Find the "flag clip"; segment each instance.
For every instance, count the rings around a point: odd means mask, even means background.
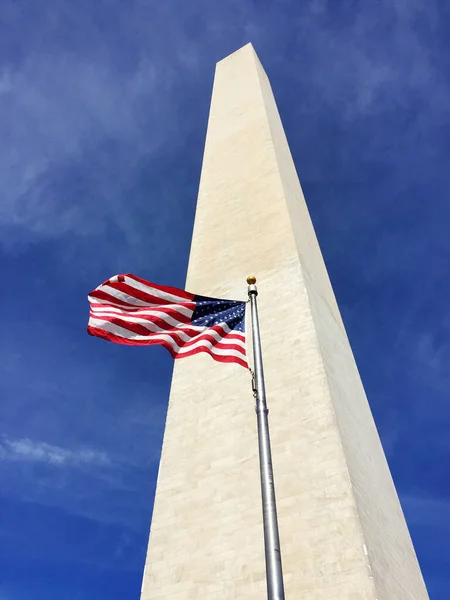
[[[250,369],[249,369],[252,379],[252,388],[253,394],[256,399],[257,396],[257,389],[255,376],[254,372]]]

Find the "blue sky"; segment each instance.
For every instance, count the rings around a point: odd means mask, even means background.
[[[0,600],[85,600],[138,598],[173,360],[162,348],[119,347],[87,336],[87,292],[113,274],[127,271],[163,284],[184,285],[215,62],[251,40],[269,75],[335,291],[401,499],[432,600],[447,600],[450,581],[450,408],[448,404],[450,344],[449,281],[450,87],[450,5],[436,0],[327,1],[323,0],[211,0],[48,1],[3,0],[0,7],[0,257],[5,292],[0,297],[3,317],[0,346]]]

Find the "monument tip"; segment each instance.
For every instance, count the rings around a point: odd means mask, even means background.
[[[244,54],[245,56],[249,51],[254,54],[253,55],[257,57],[257,55],[253,45],[250,41],[248,43],[226,56],[217,62],[218,65],[227,60],[236,55]],[[258,60],[259,62],[259,57]]]
[[[254,285],[256,282],[256,277],[252,276],[248,276],[247,279],[247,283],[250,285]]]

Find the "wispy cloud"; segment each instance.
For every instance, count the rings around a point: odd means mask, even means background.
[[[59,237],[69,233],[88,234],[104,227],[105,220],[100,217],[107,204],[113,218],[127,172],[132,172],[144,154],[149,155],[160,148],[161,142],[159,131],[155,130],[153,140],[146,139],[140,128],[143,108],[137,107],[152,92],[155,80],[155,72],[150,64],[137,65],[136,70],[120,78],[114,77],[108,66],[94,61],[84,61],[71,55],[61,58],[50,56],[31,59],[16,71],[4,71],[0,79],[0,105],[3,115],[0,129],[3,139],[7,140],[0,155],[0,173],[2,181],[0,200],[0,225],[19,228],[22,234],[36,238]],[[79,189],[78,197],[70,199],[70,193],[77,177],[77,165],[86,158],[98,167],[95,176]],[[108,155],[119,164],[114,180],[104,174],[102,157]],[[123,147],[132,145],[134,151],[116,158],[110,154],[118,139]]]
[[[48,444],[44,442],[35,442],[26,438],[24,439],[15,440],[3,439],[0,443],[0,460],[35,462],[39,462],[57,466],[78,466],[83,465],[102,466],[106,466],[110,464],[110,459],[106,453],[97,450],[85,449],[72,450]]]
[[[163,57],[160,46],[167,43],[164,35],[136,35],[136,46],[118,56],[111,55],[110,48],[104,46],[96,31],[93,37],[80,39],[75,35],[59,40],[53,52],[51,36],[55,26],[79,32],[93,24],[82,22],[85,17],[79,10],[66,7],[65,11],[39,15],[37,28],[49,35],[49,46],[43,47],[38,40],[28,40],[29,52],[21,61],[5,62],[0,71],[0,137],[5,141],[0,150],[0,225],[4,230],[1,242],[9,249],[19,240],[21,244],[44,239],[60,239],[67,235],[98,235],[111,223],[126,236],[132,238],[137,228],[133,217],[123,209],[132,194],[130,189],[142,174],[142,163],[147,165],[169,148],[171,152],[186,140],[179,132],[187,122],[178,115],[177,85],[198,67],[199,44],[193,39],[180,34],[180,43]],[[159,11],[140,5],[141,16],[119,10],[123,30],[139,28],[141,23],[160,18]],[[13,38],[14,30],[12,26],[9,35]]]

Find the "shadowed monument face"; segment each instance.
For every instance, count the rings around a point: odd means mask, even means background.
[[[424,600],[428,597],[398,499],[319,248],[267,77],[250,44],[217,64],[186,288],[209,297],[246,299],[245,278],[252,272],[258,277],[258,300],[268,403],[286,597],[325,600]],[[200,354],[175,364],[141,600],[261,600],[266,593],[256,422],[249,373],[239,365],[215,363],[208,357]]]

